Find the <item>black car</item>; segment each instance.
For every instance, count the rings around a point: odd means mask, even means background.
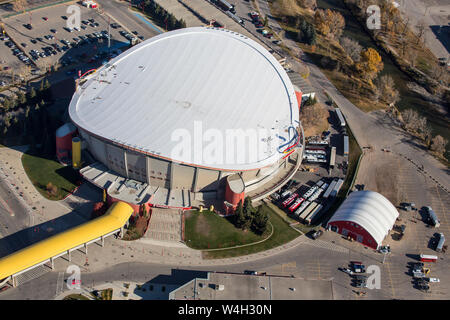
[[[359,281],[360,280],[366,281],[367,277],[367,276],[359,274],[354,274],[353,277],[357,280]]]
[[[30,39],[30,42],[34,44],[35,44],[38,42],[34,39]]]
[[[24,27],[30,30],[34,29],[33,28],[31,24],[24,24]]]

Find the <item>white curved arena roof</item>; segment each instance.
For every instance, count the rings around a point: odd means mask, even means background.
[[[253,40],[234,32],[222,29],[197,27],[182,29],[158,35],[133,47],[112,60],[80,83],[69,106],[69,116],[77,126],[93,135],[141,152],[182,163],[224,170],[251,170],[271,165],[284,155],[280,150],[291,146],[295,135],[293,130],[299,126],[298,107],[294,89],[288,76],[283,68],[267,50]],[[243,161],[218,160],[198,156],[194,142],[199,132],[214,134],[218,130],[224,135],[230,130],[240,129],[258,132],[258,156],[249,156]],[[191,145],[193,151],[189,154],[175,151],[181,140],[189,134],[192,138]],[[204,147],[209,143],[205,136]]]
[[[336,221],[350,221],[358,224],[366,230],[374,238],[378,245],[380,245],[385,237],[392,228],[396,220],[399,215],[398,212],[392,203],[382,195],[376,192],[370,191],[359,191],[353,192],[343,203],[328,222],[329,223]]]

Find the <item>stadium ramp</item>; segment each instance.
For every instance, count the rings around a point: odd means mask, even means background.
[[[123,237],[123,227],[127,223],[133,212],[132,207],[124,202],[115,202],[104,215],[100,217],[31,245],[0,259],[0,286],[11,280],[13,286],[16,286],[15,277],[36,267],[44,264],[50,262],[52,270],[54,266],[53,261],[58,257],[67,254],[70,262],[70,252],[78,249],[84,247],[87,255],[87,245],[100,240],[103,247],[105,237],[118,233]]]

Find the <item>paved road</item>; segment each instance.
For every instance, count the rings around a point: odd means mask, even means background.
[[[448,26],[450,11],[450,5],[448,0],[401,0],[397,2],[400,4],[400,9],[404,16],[410,19],[410,24],[417,31],[417,26],[422,22],[426,25],[425,40],[427,46],[434,54],[438,58],[449,58],[450,38]],[[446,32],[443,28],[439,31],[439,26],[447,27]]]
[[[30,241],[28,232],[19,232],[26,228],[30,225],[31,221],[26,209],[13,193],[10,188],[9,183],[0,175],[0,257],[10,252],[20,249]]]
[[[291,40],[283,38],[283,43],[297,53],[300,58],[310,69],[310,74],[309,79],[313,87],[316,88],[319,99],[323,101],[327,101],[324,91],[328,93],[338,105],[344,114],[353,132],[361,146],[371,146],[379,150],[382,148],[388,148],[397,153],[404,155],[413,160],[416,164],[424,166],[425,171],[435,179],[448,190],[450,190],[449,169],[433,157],[425,150],[415,138],[405,132],[393,121],[385,117],[383,113],[365,113],[358,108],[343,96],[321,71],[297,45]],[[261,14],[269,16],[269,25],[277,32],[281,30],[276,20],[271,17],[269,8],[266,0],[257,0]],[[241,0],[240,4],[236,9],[248,10],[249,6],[247,2]],[[289,64],[294,65],[299,62],[291,58],[288,58]],[[267,42],[268,40],[255,31],[256,36],[260,39]],[[241,16],[245,13],[241,12]]]
[[[136,31],[147,39],[156,35],[160,33],[155,30],[155,29],[141,19],[136,16],[129,8],[129,3],[123,1],[119,2],[115,0],[99,0],[100,8],[105,12],[111,16],[120,24],[124,26],[131,31]]]

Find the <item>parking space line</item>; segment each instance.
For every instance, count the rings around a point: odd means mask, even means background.
[[[391,263],[387,262],[385,264],[388,272],[390,285],[392,292],[392,298],[395,299],[395,292],[393,283],[390,269],[390,264]]]

